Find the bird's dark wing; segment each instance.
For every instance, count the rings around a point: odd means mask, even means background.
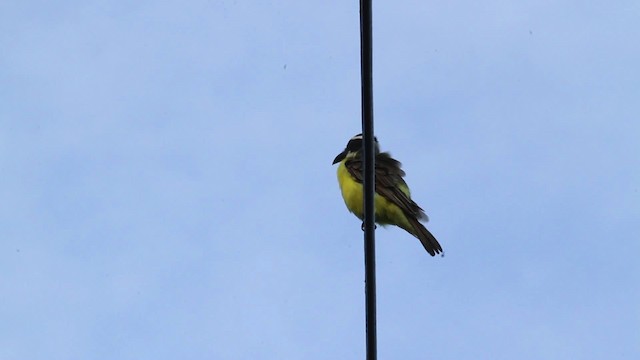
[[[435,238],[419,221],[419,219],[426,221],[428,219],[424,212],[410,197],[408,188],[403,178],[405,174],[401,167],[401,163],[391,157],[389,153],[381,153],[376,156],[375,192],[400,208],[405,214],[409,225],[397,224],[418,238],[428,253],[432,256],[443,251],[441,246]],[[345,161],[345,165],[352,177],[357,181],[363,183],[363,164],[362,160],[359,156]],[[401,189],[402,188],[406,189],[406,193]]]
[[[390,156],[390,153],[378,153],[376,157],[375,191],[389,201],[401,208],[407,216],[425,220],[429,219],[421,208],[411,199],[409,195],[402,191],[399,186],[403,186],[408,190],[406,183],[403,178],[406,174],[401,168],[401,163]],[[364,166],[361,156],[345,161],[345,166],[353,178],[362,184],[364,180],[363,171]]]

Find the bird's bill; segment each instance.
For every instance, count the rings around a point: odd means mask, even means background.
[[[332,165],[338,163],[343,160],[346,156],[348,152],[346,148],[344,151],[337,155],[333,161]]]

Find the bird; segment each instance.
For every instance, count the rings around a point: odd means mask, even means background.
[[[412,200],[410,190],[403,178],[405,174],[401,167],[401,163],[395,159],[387,152],[380,152],[378,140],[374,136],[375,152],[375,193],[374,197],[375,215],[375,222],[381,226],[392,225],[400,227],[418,239],[428,253],[432,256],[443,253],[442,247],[433,235],[420,221],[428,222],[428,218],[424,211],[417,203]],[[363,184],[364,176],[363,172],[364,164],[362,153],[363,138],[362,134],[357,134],[349,140],[344,150],[335,157],[332,165],[338,163],[337,176],[343,199],[348,210],[363,221]]]

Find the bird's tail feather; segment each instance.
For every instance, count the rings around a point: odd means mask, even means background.
[[[420,223],[417,219],[409,217],[409,222],[413,228],[412,234],[419,239],[422,244],[427,252],[432,256],[444,252],[441,246],[433,235],[427,230],[425,226]]]

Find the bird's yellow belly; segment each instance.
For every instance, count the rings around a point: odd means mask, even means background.
[[[342,195],[348,210],[353,213],[362,220],[364,211],[363,194],[363,185],[353,179],[342,162],[338,168],[337,173]],[[405,217],[401,209],[397,206],[376,193],[374,197],[375,211],[376,222],[381,225],[392,224],[397,224],[398,219],[404,219]]]

